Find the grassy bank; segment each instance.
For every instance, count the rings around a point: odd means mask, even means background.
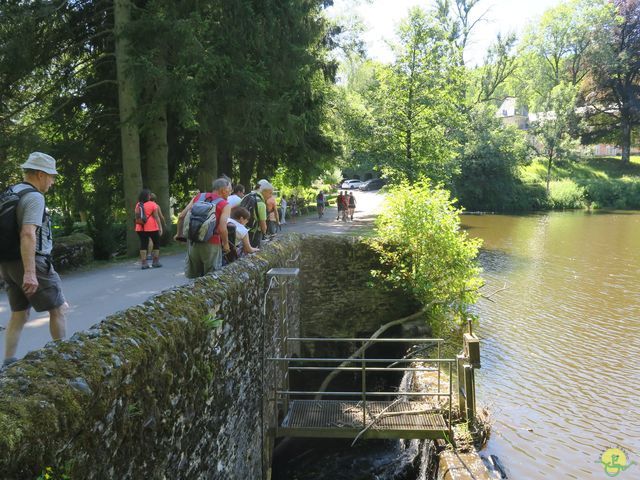
[[[543,209],[598,208],[633,209],[640,209],[640,156],[633,156],[629,165],[622,164],[619,157],[593,158],[587,158],[576,161],[568,161],[560,162],[552,168],[550,191],[547,197],[544,191],[546,184],[546,165],[544,161],[535,161],[528,165],[521,168],[520,175],[522,182],[533,191],[542,196],[536,203]]]

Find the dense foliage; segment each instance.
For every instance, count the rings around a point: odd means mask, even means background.
[[[476,258],[481,241],[469,238],[460,228],[460,212],[453,204],[447,191],[440,187],[434,187],[429,181],[421,181],[413,184],[404,183],[391,190],[385,198],[384,208],[377,220],[376,237],[372,242],[375,249],[379,251],[384,264],[388,267],[388,272],[380,273],[386,280],[409,290],[425,305],[430,305],[430,312],[444,311],[458,313],[454,320],[462,320],[467,306],[476,300],[481,282]]]
[[[483,0],[438,0],[430,10],[413,9],[398,30],[398,42],[394,47],[395,60],[388,66],[351,53],[343,62],[341,91],[338,121],[343,147],[340,158],[344,171],[376,170],[393,182],[425,178],[445,184],[467,209],[499,211],[578,207],[582,205],[616,206],[608,203],[571,201],[566,198],[567,183],[557,184],[553,174],[556,162],[578,162],[587,150],[579,144],[605,142],[622,146],[622,163],[630,163],[632,141],[640,131],[640,77],[639,72],[640,0],[569,0],[547,11],[538,22],[531,24],[521,39],[499,35],[487,52],[484,64],[473,68],[464,64],[465,47],[481,15]],[[520,175],[522,166],[543,161],[547,174],[531,183]],[[509,112],[510,119],[499,119],[502,101],[513,96],[517,112]],[[585,199],[589,188],[572,192]],[[522,120],[512,121],[518,114]]]
[[[194,189],[208,189],[213,178],[224,173],[250,187],[259,178],[272,176],[279,167],[287,170],[289,177],[308,182],[330,166],[336,147],[326,121],[336,65],[328,56],[336,32],[322,14],[330,0],[297,0],[291,3],[272,0],[216,0],[175,2],[171,0],[88,0],[80,2],[11,1],[0,4],[0,176],[8,183],[19,179],[18,167],[30,150],[45,150],[57,158],[61,175],[49,202],[69,227],[77,220],[87,221],[94,235],[99,256],[110,256],[121,223],[132,224],[132,207],[143,184],[156,192],[165,213],[174,204],[181,207]],[[131,248],[133,239],[131,228],[127,228]]]

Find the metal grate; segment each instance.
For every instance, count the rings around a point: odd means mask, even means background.
[[[363,427],[363,415],[362,402],[356,401],[316,400],[295,400],[290,402],[288,414],[282,423],[279,433],[291,436],[311,436],[336,437],[355,436]],[[408,414],[402,414],[385,417],[377,421],[370,429],[367,436],[372,437],[403,438],[430,438],[441,437],[443,432],[447,431],[448,427],[442,414],[433,412],[429,404],[421,402],[398,402],[384,413],[395,413],[409,411],[426,411],[426,413]],[[388,401],[371,401],[366,404],[367,409],[366,426],[386,408],[394,402]]]

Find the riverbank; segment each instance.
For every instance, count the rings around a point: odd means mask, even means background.
[[[520,168],[519,173],[523,189],[528,197],[522,199],[521,208],[527,210],[597,209],[602,208],[625,209],[640,209],[640,156],[633,156],[629,164],[623,164],[619,157],[595,158],[586,158],[574,161],[561,161],[553,165],[551,172],[550,192],[546,195],[547,164],[540,159]]]

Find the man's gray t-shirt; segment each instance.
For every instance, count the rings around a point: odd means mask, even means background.
[[[39,192],[31,192],[24,195],[21,199],[17,207],[16,212],[18,224],[20,228],[25,224],[36,225],[36,253],[43,255],[47,255],[51,254],[52,248],[52,243],[51,226],[49,221],[49,217],[47,214],[43,225],[43,216],[45,209],[45,202],[44,195]],[[18,184],[13,188],[16,193],[31,187],[25,184]]]

